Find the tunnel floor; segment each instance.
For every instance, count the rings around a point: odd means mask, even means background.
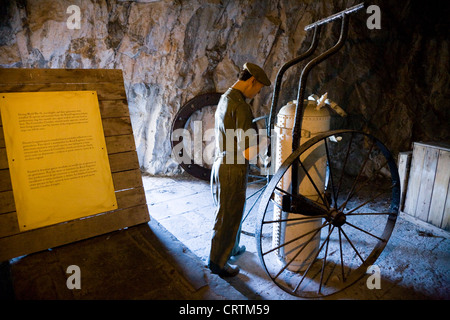
[[[105,299],[221,300],[225,299],[240,300],[295,300],[300,298],[291,295],[279,288],[266,274],[259,260],[254,234],[256,215],[249,215],[242,227],[241,242],[248,250],[232,263],[240,267],[241,271],[236,277],[223,279],[211,273],[207,266],[215,208],[208,183],[191,177],[156,177],[143,175],[143,180],[151,222],[13,259],[1,264],[0,295],[2,299],[46,299],[59,300],[86,299],[90,300]],[[376,263],[380,271],[380,288],[370,289],[368,285],[369,274],[348,288],[324,299],[367,300],[429,299],[450,299],[450,239],[447,232],[427,224],[417,222],[401,214],[398,219],[390,239]],[[67,268],[71,265],[79,265],[81,272],[81,289],[71,290],[67,287]]]
[[[398,219],[391,237],[375,264],[380,268],[381,288],[369,289],[367,285],[369,274],[348,288],[327,298],[328,299],[367,299],[372,300],[395,299],[448,299],[450,295],[450,243],[447,232],[430,225],[413,221],[402,213]],[[150,215],[179,240],[206,265],[208,260],[210,245],[211,231],[213,227],[215,206],[211,194],[209,183],[188,176],[178,177],[163,177],[143,176]],[[242,272],[236,277],[225,280],[249,299],[272,299],[279,300],[298,299],[279,288],[266,274],[259,260],[254,233],[257,213],[250,213],[242,226],[241,243],[246,246],[246,252],[232,262],[239,266]]]

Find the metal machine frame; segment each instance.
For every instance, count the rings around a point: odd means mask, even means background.
[[[400,185],[396,163],[388,149],[375,137],[367,133],[353,130],[336,130],[319,134],[300,146],[300,137],[304,108],[305,92],[308,76],[312,69],[342,48],[347,38],[349,19],[349,15],[365,7],[362,3],[305,26],[305,30],[313,30],[311,46],[301,55],[283,65],[277,73],[270,112],[266,120],[267,136],[271,137],[275,119],[283,76],[288,69],[312,56],[317,48],[322,26],[333,21],[341,20],[339,40],[330,48],[308,61],[301,71],[298,87],[291,154],[283,163],[274,175],[261,179],[267,183],[249,197],[258,196],[245,216],[244,221],[259,200],[259,207],[255,235],[258,253],[263,267],[268,275],[279,287],[295,296],[310,298],[318,298],[339,292],[362,278],[384,249],[394,228],[399,209]],[[319,190],[300,157],[319,145],[326,151],[326,159],[329,170],[326,191]],[[268,240],[275,225],[279,224],[284,226],[306,222],[318,218],[323,220],[320,227],[276,245]],[[173,128],[182,128],[191,114],[205,106],[218,104],[220,93],[213,93],[198,96],[188,102],[178,113],[174,121]],[[293,262],[300,253],[315,237],[320,237],[320,248],[313,253],[312,262],[305,268],[296,270],[292,268]],[[301,174],[313,184],[320,200],[313,201],[299,193],[299,187]],[[194,176],[208,181],[210,170],[181,164],[184,169]],[[285,174],[290,174],[291,190],[283,190],[277,186],[279,182]],[[273,219],[270,202],[281,208],[284,215],[282,219]],[[280,249],[291,247],[293,258],[280,257]],[[384,208],[367,209],[382,197],[385,204]],[[352,175],[348,174],[350,162],[357,162],[358,170]],[[275,195],[281,196],[283,200],[281,204],[274,202]],[[342,141],[336,145],[330,141]]]

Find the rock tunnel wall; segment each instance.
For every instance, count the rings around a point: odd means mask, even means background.
[[[143,171],[152,174],[173,175],[182,171],[170,156],[170,126],[175,114],[186,101],[201,93],[226,90],[235,80],[240,67],[248,60],[264,67],[273,83],[281,65],[307,49],[312,37],[303,30],[305,25],[358,3],[360,1],[240,0],[160,0],[134,1],[74,0],[55,1],[47,0],[0,0],[0,68],[117,68],[123,70],[131,118],[141,167]],[[343,49],[312,71],[308,80],[307,94],[328,92],[329,96],[346,110],[349,116],[335,123],[338,127],[362,129],[378,136],[394,152],[409,150],[412,141],[450,141],[449,72],[448,11],[444,2],[392,1],[371,1],[381,9],[381,29],[367,29],[366,22],[370,15],[363,10],[351,18],[348,39]],[[286,74],[280,101],[280,105],[296,98],[300,68],[294,68]],[[273,88],[263,88],[261,93],[252,103],[255,116],[268,114]],[[338,28],[338,24],[327,26],[323,31],[318,51],[328,48],[337,40]],[[67,20],[72,16],[66,9],[73,4],[80,8],[80,29],[68,29]]]

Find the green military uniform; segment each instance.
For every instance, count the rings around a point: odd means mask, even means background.
[[[210,261],[221,268],[226,264],[234,249],[238,248],[240,231],[240,226],[245,204],[248,169],[248,163],[243,156],[243,151],[250,146],[251,138],[245,134],[247,130],[252,129],[252,123],[253,117],[250,106],[246,103],[244,95],[238,90],[231,88],[221,96],[215,115],[216,158],[213,166],[211,179],[215,179],[217,186],[217,206],[215,222],[211,244]],[[235,134],[230,135],[231,131]]]

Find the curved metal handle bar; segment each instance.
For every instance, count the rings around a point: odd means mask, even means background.
[[[346,13],[342,13],[341,17],[342,19],[340,35],[339,39],[334,46],[329,49],[313,59],[306,65],[302,71],[300,79],[297,100],[297,106],[295,114],[294,122],[293,135],[292,150],[296,150],[298,147],[300,142],[299,135],[301,131],[301,120],[303,117],[304,108],[303,107],[303,102],[305,94],[305,89],[308,75],[312,68],[332,55],[342,48],[347,37],[348,29],[348,17]]]
[[[342,14],[349,14],[357,11],[365,7],[365,5],[363,1],[362,3],[346,9],[330,16],[317,21],[311,24],[306,26],[304,29],[306,31],[317,26],[323,25],[333,21],[333,20],[338,19],[340,18]]]
[[[308,75],[312,68],[338,51],[343,45],[347,37],[348,25],[348,16],[343,12],[342,17],[341,30],[339,39],[334,46],[324,52],[307,63],[302,72],[299,83],[297,102],[297,107],[295,111],[294,124],[292,131],[292,151],[296,150],[300,144],[301,120],[302,120],[304,111],[303,104],[305,93],[305,89]],[[297,195],[299,186],[298,175],[298,166],[293,166],[291,172],[291,190],[293,194]]]
[[[297,57],[289,61],[282,66],[278,72],[276,78],[275,89],[274,87],[272,102],[267,127],[267,136],[270,137],[271,135],[271,129],[274,122],[277,111],[277,107],[279,95],[281,88],[281,83],[284,73],[291,67],[299,63],[307,58],[313,54],[317,47],[320,33],[320,26],[316,26],[314,29],[313,38],[310,46],[308,50]]]

